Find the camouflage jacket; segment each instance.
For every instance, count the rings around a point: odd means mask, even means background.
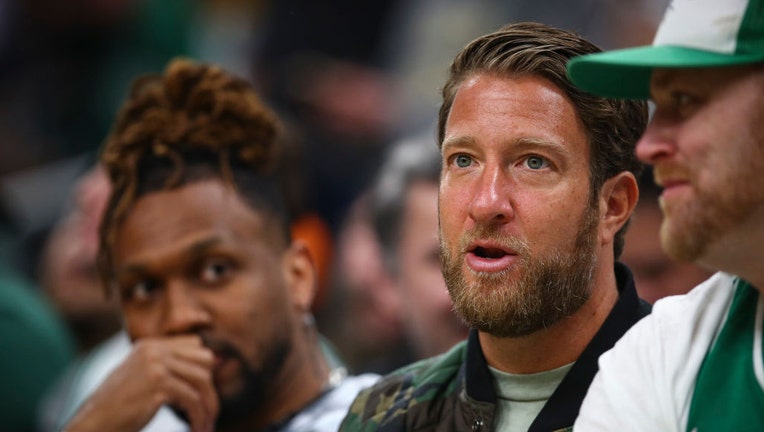
[[[457,431],[493,432],[497,399],[494,388],[494,381],[482,351],[477,333],[474,329],[467,340],[458,344],[445,354],[418,362],[393,372],[372,387],[361,392],[353,403],[340,428],[342,432],[377,431],[381,432],[420,431],[448,432]],[[651,306],[638,298],[631,273],[626,266],[617,262],[615,270],[620,294],[619,299],[600,329],[547,402],[530,427],[529,432],[570,431],[586,392],[598,368],[597,361],[600,354],[607,350],[635,323],[650,312]]]

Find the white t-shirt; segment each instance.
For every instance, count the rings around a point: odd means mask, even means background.
[[[667,297],[656,302],[652,314],[637,323],[617,342],[613,349],[603,354],[599,360],[600,369],[587,393],[574,427],[575,432],[602,431],[640,431],[685,432],[692,397],[698,371],[709,349],[723,325],[735,291],[734,276],[723,273],[718,273],[685,295]]]
[[[352,402],[361,390],[371,386],[379,380],[380,376],[376,374],[364,374],[355,376],[343,376],[337,377],[337,383],[322,397],[315,403],[303,410],[288,423],[284,428],[280,429],[281,432],[336,432],[347,413]]]

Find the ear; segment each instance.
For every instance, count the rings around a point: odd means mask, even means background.
[[[638,200],[639,192],[636,179],[632,173],[625,171],[605,181],[601,189],[599,198],[600,208],[600,235],[602,244],[612,243],[616,233],[626,224],[634,210]]]
[[[302,241],[296,240],[290,246],[284,255],[282,265],[292,302],[296,309],[300,312],[310,312],[317,287],[317,275],[312,258],[306,244]]]

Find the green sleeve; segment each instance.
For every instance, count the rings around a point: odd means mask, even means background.
[[[43,394],[53,383],[73,358],[74,352],[73,342],[64,325],[51,307],[39,293],[25,281],[16,276],[6,267],[0,266],[0,346],[2,350],[0,357],[0,370],[2,374],[2,384],[0,390],[0,424],[3,430],[30,431],[34,429],[37,407]]]

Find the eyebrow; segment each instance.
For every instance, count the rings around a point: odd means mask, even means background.
[[[516,143],[519,148],[544,148],[557,153],[561,153],[565,151],[566,146],[560,142],[534,137],[525,137],[517,140]]]
[[[183,249],[182,254],[197,257],[212,248],[217,246],[223,242],[223,239],[217,236],[213,236],[192,242],[192,243]],[[149,272],[150,268],[143,264],[129,264],[123,268],[118,270],[117,274],[144,274]]]
[[[186,248],[186,253],[195,256],[199,255],[216,246],[222,243],[223,239],[216,236],[205,239],[197,241],[192,244]]]
[[[441,152],[445,152],[452,147],[470,147],[475,146],[476,140],[471,136],[458,136],[456,137],[449,137],[444,140],[441,147]]]
[[[522,137],[512,141],[512,143],[520,148],[532,148],[541,147],[550,149],[556,152],[562,152],[565,146],[557,142],[537,137]],[[471,136],[460,136],[445,139],[442,146],[442,151],[445,152],[451,147],[471,147],[476,146],[476,139]]]

